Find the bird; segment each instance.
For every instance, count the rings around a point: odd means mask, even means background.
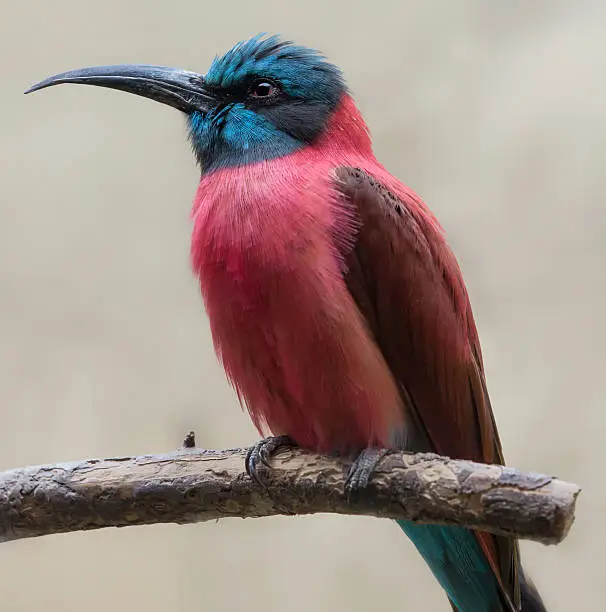
[[[192,211],[191,259],[210,324],[214,348],[228,378],[263,438],[247,456],[246,470],[258,480],[268,457],[284,445],[356,458],[348,478],[349,491],[366,487],[385,449],[428,452],[487,463],[505,463],[486,383],[479,337],[462,272],[441,225],[420,197],[387,171],[374,155],[370,133],[341,71],[320,52],[273,35],[261,34],[240,42],[212,62],[206,74],[162,66],[131,64],[85,68],[54,75],[31,87],[26,93],[63,83],[79,83],[125,91],[171,106],[185,114],[189,139],[201,173]],[[518,540],[456,526],[428,525],[401,520],[397,523],[419,551],[448,598],[452,610],[460,612],[545,612],[541,596],[521,566]]]

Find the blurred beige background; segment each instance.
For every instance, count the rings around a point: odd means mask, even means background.
[[[509,464],[560,475],[585,487],[571,536],[556,549],[523,542],[524,561],[552,611],[604,611],[603,583],[604,527],[604,386],[606,223],[604,179],[606,156],[606,6],[603,2],[509,1],[291,2],[106,0],[102,2],[1,0],[0,5],[0,401],[0,468],[89,457],[160,451],[177,447],[184,431],[195,428],[200,445],[218,447],[249,444],[258,436],[241,411],[212,353],[207,322],[189,265],[189,210],[198,179],[180,114],[169,108],[122,93],[82,87],[60,87],[25,98],[21,92],[32,83],[57,72],[87,65],[134,62],[174,65],[204,72],[214,55],[258,31],[276,32],[325,51],[344,71],[370,125],[379,159],[425,198],[446,227],[469,284],[485,352],[489,385]],[[3,612],[136,610],[290,611],[447,610],[443,595],[407,539],[388,521],[319,516],[68,534],[0,545],[0,607]]]

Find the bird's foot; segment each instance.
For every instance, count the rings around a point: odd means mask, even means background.
[[[348,496],[357,493],[366,487],[370,481],[378,464],[384,456],[388,454],[389,450],[374,448],[368,448],[361,451],[350,467],[345,484],[345,491]]]
[[[282,435],[267,437],[256,444],[248,451],[245,461],[246,471],[252,479],[262,486],[266,486],[261,474],[262,470],[269,467],[269,461],[272,455],[276,454],[280,449],[297,447],[295,443],[288,435]]]

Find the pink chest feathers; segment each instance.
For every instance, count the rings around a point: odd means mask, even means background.
[[[291,158],[223,171],[201,181],[195,204],[192,256],[209,316],[215,349],[229,377],[261,433],[289,434],[302,446],[326,452],[356,450],[371,444],[389,445],[391,436],[401,424],[402,414],[396,385],[345,284],[340,252],[355,238],[355,224],[332,184],[330,164],[316,164],[309,166]]]

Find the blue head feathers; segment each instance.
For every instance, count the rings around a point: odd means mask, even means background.
[[[279,40],[277,36],[265,37],[259,35],[247,41],[239,43],[224,55],[214,60],[204,79],[204,84],[214,101],[206,112],[194,111],[189,116],[191,144],[204,172],[223,167],[247,164],[288,154],[317,138],[346,89],[341,71],[316,51]]]
[[[227,89],[240,86],[252,77],[264,77],[278,80],[287,95],[302,100],[308,100],[333,106],[337,104],[345,87],[341,71],[335,66],[327,62],[321,54],[314,50],[285,41],[281,41],[278,36],[266,37],[259,35],[247,41],[237,43],[232,49],[212,62],[205,79],[210,86]]]

